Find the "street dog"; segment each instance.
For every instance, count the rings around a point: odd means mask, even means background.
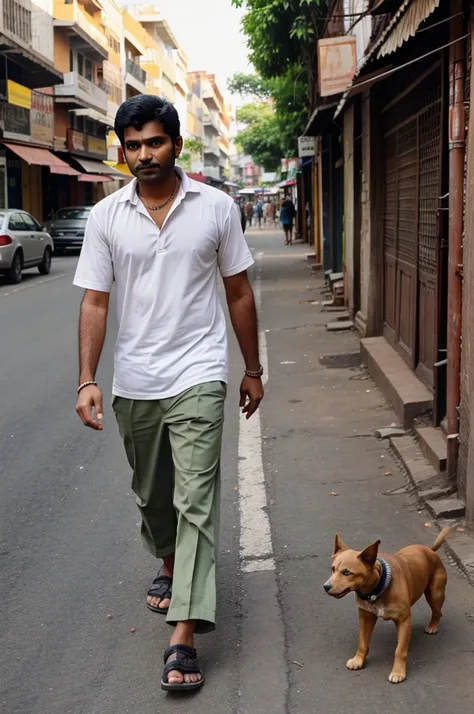
[[[407,675],[407,659],[411,633],[411,608],[424,594],[432,612],[431,620],[424,631],[432,636],[438,632],[445,596],[447,572],[437,552],[451,529],[444,528],[431,548],[421,545],[413,545],[406,547],[394,554],[378,554],[380,539],[359,552],[347,547],[336,533],[331,576],[323,587],[330,596],[340,599],[355,591],[359,617],[359,640],[357,652],[345,665],[349,670],[359,670],[363,668],[369,651],[370,639],[378,618],[395,621],[397,629],[397,644],[393,667],[388,680],[395,684],[403,682]]]

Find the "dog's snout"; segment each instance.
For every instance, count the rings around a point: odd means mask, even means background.
[[[329,593],[332,587],[331,581],[329,579],[323,586],[326,593]]]

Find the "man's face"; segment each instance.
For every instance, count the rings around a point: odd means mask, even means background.
[[[174,146],[170,137],[165,133],[163,125],[159,122],[154,121],[144,124],[140,130],[130,127],[125,130],[124,143],[126,160],[133,175],[142,181],[154,181],[166,178],[174,168],[175,162],[182,149],[182,138],[179,136]]]

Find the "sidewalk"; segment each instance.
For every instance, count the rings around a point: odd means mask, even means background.
[[[448,594],[440,636],[431,639],[422,634],[429,612],[426,602],[418,604],[414,610],[408,681],[398,687],[387,683],[395,644],[393,626],[380,622],[375,631],[369,664],[364,672],[352,673],[346,670],[344,662],[356,652],[357,616],[352,596],[340,601],[331,600],[321,588],[328,576],[336,530],[348,544],[362,548],[380,537],[383,551],[394,551],[413,542],[432,544],[438,531],[429,515],[420,511],[387,442],[375,439],[374,430],[396,423],[396,416],[358,362],[359,342],[356,332],[329,333],[324,326],[332,317],[322,312],[322,277],[314,277],[304,259],[309,246],[283,247],[280,235],[252,233],[248,236],[259,260],[262,301],[261,328],[265,331],[270,372],[262,414],[263,454],[274,553],[276,558],[280,606],[284,623],[288,674],[287,711],[300,713],[319,711],[342,714],[388,712],[418,714],[434,707],[444,714],[455,704],[459,714],[471,712],[474,684],[465,674],[471,670],[474,645],[474,597],[467,580],[444,552],[449,578]]]

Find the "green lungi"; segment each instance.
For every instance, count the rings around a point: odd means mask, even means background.
[[[134,400],[114,396],[113,406],[129,463],[133,470],[132,486],[142,517],[141,533],[145,547],[158,559],[175,553],[175,561],[171,603],[166,621],[174,625],[177,621],[197,620],[196,633],[214,630],[216,605],[216,575],[220,506],[220,460],[226,391],[226,385],[221,382],[211,382],[198,385],[174,397],[160,400]]]

